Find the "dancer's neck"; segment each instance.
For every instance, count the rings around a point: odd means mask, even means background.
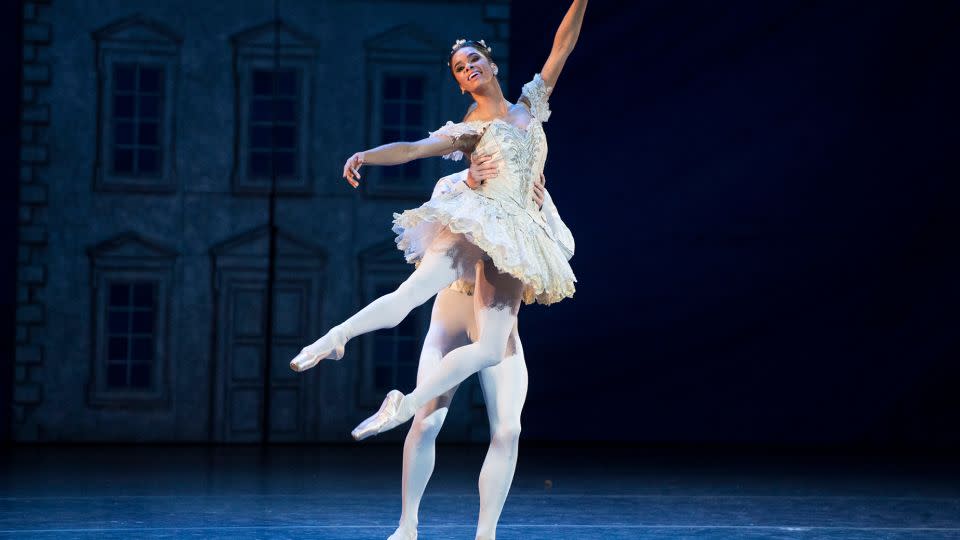
[[[482,118],[499,118],[508,115],[510,105],[505,99],[498,83],[494,81],[484,87],[478,89],[472,96],[477,104],[475,111],[474,116]]]

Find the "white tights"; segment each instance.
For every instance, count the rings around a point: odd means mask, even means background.
[[[473,373],[481,371],[481,382],[487,402],[491,429],[491,444],[481,470],[479,485],[481,501],[477,538],[492,539],[512,480],[516,462],[520,413],[526,392],[526,370],[515,330],[523,286],[516,278],[499,272],[482,251],[459,235],[447,232],[438,236],[426,251],[417,269],[394,291],[379,298],[339,325],[345,340],[379,329],[395,327],[415,308],[445,289],[458,278],[473,279],[475,285],[472,300],[472,316],[469,327],[461,317],[453,330],[446,328],[444,313],[437,317],[436,307],[447,304],[439,299],[461,294],[447,290],[438,297],[431,327],[423,350],[416,388],[401,400],[400,415],[406,418],[417,416],[404,447],[403,514],[400,527],[392,539],[416,538],[417,509],[434,463],[434,438],[446,415],[448,405],[457,386]],[[310,346],[328,351],[329,333]],[[470,339],[464,339],[470,327]]]
[[[512,481],[516,466],[521,412],[527,392],[527,373],[521,344],[514,327],[510,334],[508,351],[513,351],[497,365],[480,370],[479,376],[487,407],[490,428],[491,442],[481,470],[479,482],[480,508],[476,538],[495,539],[497,524]],[[436,439],[458,385],[418,409],[405,441],[403,455],[402,496],[402,511],[399,527],[389,540],[407,540],[416,538],[419,504],[434,467]],[[436,371],[446,353],[477,339],[478,331],[472,302],[469,296],[448,289],[439,293],[433,307],[430,325],[421,353],[418,374],[418,384]]]
[[[515,325],[522,292],[522,283],[510,275],[500,273],[481,250],[458,234],[440,234],[426,251],[417,270],[394,291],[378,298],[339,326],[347,340],[370,331],[395,327],[416,307],[422,304],[462,276],[475,278],[473,304],[479,337],[475,342],[463,345],[446,353],[442,362],[423,379],[418,381],[417,387],[403,398],[400,407],[402,417],[409,418],[424,405],[455,386],[477,371],[500,364],[507,349],[509,337]],[[328,336],[311,345],[316,346]]]

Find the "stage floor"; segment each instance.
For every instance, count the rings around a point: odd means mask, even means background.
[[[498,539],[608,539],[846,539],[960,539],[960,466],[943,458],[753,456],[640,450],[633,448],[551,448],[523,445],[517,475],[498,528]],[[129,539],[192,538],[217,539],[385,539],[393,530],[400,514],[400,446],[359,444],[352,446],[249,447],[21,446],[2,451],[0,463],[0,537],[23,538]],[[472,539],[478,511],[476,483],[485,447],[440,446],[435,474],[420,509],[420,539]]]

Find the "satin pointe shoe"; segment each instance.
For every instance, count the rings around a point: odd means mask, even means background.
[[[351,434],[355,440],[359,441],[380,433],[387,431],[403,423],[413,417],[413,414],[409,414],[401,409],[402,401],[405,395],[397,390],[392,390],[386,396],[380,408],[376,413],[365,420],[354,429]]]
[[[291,369],[297,372],[301,372],[311,368],[318,364],[321,360],[326,359],[341,360],[344,355],[344,348],[346,340],[342,329],[338,326],[333,328],[315,343],[303,348],[299,354],[291,360],[289,364]]]

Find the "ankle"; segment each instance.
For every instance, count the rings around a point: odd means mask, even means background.
[[[331,332],[336,332],[338,336],[342,339],[344,344],[354,337],[353,331],[348,321],[345,321],[338,325],[337,325],[331,329]]]
[[[404,422],[414,417],[418,408],[416,401],[417,397],[414,391],[409,394],[404,395],[398,407],[398,412],[397,417]]]

